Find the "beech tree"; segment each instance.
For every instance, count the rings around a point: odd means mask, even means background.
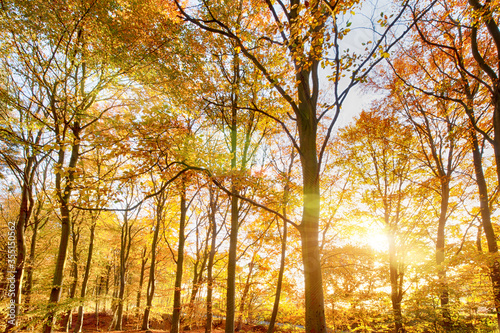
[[[443,315],[443,326],[449,330],[452,326],[451,316],[448,308],[449,298],[446,279],[446,224],[452,214],[457,208],[459,200],[452,200],[464,196],[465,186],[461,186],[465,182],[459,175],[462,163],[467,154],[466,133],[467,132],[460,106],[453,102],[426,95],[420,95],[414,90],[398,83],[398,79],[394,78],[394,83],[390,83],[391,95],[390,100],[394,100],[394,107],[405,117],[414,128],[418,142],[417,149],[411,154],[429,171],[429,178],[421,185],[438,194],[439,199],[436,209],[437,226],[436,245],[436,261],[440,292],[440,299]],[[419,70],[415,67],[410,76],[417,78]],[[404,59],[398,59],[399,63],[395,67],[405,66]],[[430,59],[429,64],[436,59]],[[434,76],[439,77],[439,71]],[[445,76],[440,82],[445,82]],[[439,89],[438,85],[435,90]]]
[[[372,216],[377,218],[381,221],[388,239],[389,271],[391,290],[391,299],[395,326],[394,333],[404,332],[402,306],[406,268],[405,258],[408,252],[409,242],[407,231],[415,228],[423,209],[422,200],[417,188],[410,180],[419,177],[413,167],[414,161],[411,152],[414,141],[413,134],[408,127],[403,126],[390,110],[374,108],[372,112],[362,112],[354,125],[342,130],[341,137],[345,146],[346,160],[339,163],[345,163],[345,168],[350,168],[360,184],[361,200],[371,212]]]
[[[118,274],[118,287],[119,285],[114,311],[113,320],[110,325],[115,330],[122,330],[122,326],[124,310],[124,299],[126,284],[126,276],[132,243],[137,235],[141,227],[136,224],[141,209],[140,205],[134,212],[131,208],[136,205],[138,197],[137,192],[139,192],[140,188],[134,184],[124,184],[122,190],[124,211],[121,217],[117,217],[120,231],[119,267]]]
[[[153,231],[153,238],[151,242],[151,260],[147,285],[146,302],[142,323],[142,330],[149,330],[149,320],[153,299],[155,292],[155,284],[156,264],[157,260],[156,256],[158,243],[159,241],[160,229],[164,220],[165,212],[168,208],[166,206],[168,198],[168,191],[161,191],[155,198],[155,222],[152,227]],[[145,260],[143,256],[141,267],[143,271],[145,264]],[[162,184],[157,184],[152,176],[152,181],[156,187]],[[144,272],[141,270],[141,283],[142,281]],[[140,292],[138,295],[138,307],[139,309]],[[146,253],[146,248],[143,252]],[[140,289],[142,286],[140,283]]]

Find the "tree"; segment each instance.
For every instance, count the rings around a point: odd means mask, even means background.
[[[130,211],[137,199],[137,193],[139,189],[135,184],[124,184],[123,198],[124,208],[122,217],[122,221],[119,221],[120,231],[121,229],[120,238],[119,265],[119,286],[115,311],[113,318],[113,321],[110,326],[115,330],[122,330],[122,326],[124,307],[124,300],[126,280],[125,280],[132,243],[141,228],[139,227],[134,229],[140,210],[140,206],[136,210],[136,212]],[[133,216],[134,212],[136,216]]]
[[[212,299],[214,282],[213,272],[215,257],[216,252],[217,236],[220,230],[217,229],[216,215],[218,210],[218,206],[219,194],[213,184],[209,184],[208,187],[209,194],[208,217],[210,224],[210,231],[211,237],[210,250],[208,258],[207,269],[207,285],[206,308],[207,317],[205,329],[205,333],[212,333],[213,313],[212,309],[213,307],[213,303]]]
[[[279,170],[280,173],[284,176],[282,208],[282,213],[284,218],[283,223],[283,233],[280,232],[281,242],[281,255],[280,262],[278,279],[277,281],[275,298],[272,312],[267,332],[269,333],[273,333],[278,313],[281,294],[282,289],[285,266],[286,253],[288,230],[288,225],[286,220],[289,202],[290,190],[291,175],[292,169],[294,163],[295,155],[295,151],[293,151],[291,155],[290,161],[287,170],[283,171]],[[279,227],[279,223],[277,223],[278,229]]]
[[[187,185],[184,176],[179,185],[180,211],[178,242],[177,255],[175,259],[176,265],[175,286],[172,317],[172,326],[171,333],[177,333],[180,331],[181,309],[181,301],[182,281],[184,258],[184,249],[186,238],[185,232],[187,221],[187,211],[189,207],[186,196]]]
[[[153,230],[153,238],[151,244],[151,260],[147,287],[146,302],[146,306],[143,317],[142,326],[142,330],[149,330],[149,320],[152,303],[155,292],[155,274],[157,258],[156,257],[158,241],[159,241],[159,234],[161,226],[164,221],[166,206],[168,198],[168,192],[163,189],[155,198],[155,216],[156,220],[152,228]],[[152,175],[152,181],[155,188],[158,186]]]
[[[106,161],[106,155],[101,152],[101,149],[96,148],[95,152],[85,166],[84,170],[91,170],[96,179],[89,177],[85,177],[88,183],[91,178],[90,184],[86,184],[81,190],[81,194],[85,199],[86,207],[97,207],[97,210],[86,211],[88,217],[90,221],[89,232],[90,233],[88,246],[87,259],[85,265],[85,269],[80,292],[80,298],[84,300],[87,295],[88,283],[89,283],[92,260],[94,253],[96,226],[101,213],[100,207],[106,206],[110,198],[105,196],[112,184],[111,182],[106,184],[102,176],[114,177],[117,170],[116,165],[107,165]],[[74,333],[78,333],[82,331],[84,315],[84,303],[78,306],[78,315],[74,330]]]
[[[450,330],[452,326],[451,316],[448,308],[449,300],[446,278],[446,266],[445,259],[446,255],[445,238],[446,225],[450,216],[457,208],[458,203],[449,203],[453,198],[463,196],[464,186],[459,185],[464,182],[459,176],[457,172],[466,155],[467,149],[465,128],[460,107],[451,101],[420,94],[413,90],[407,89],[397,80],[389,86],[391,96],[389,101],[394,100],[394,106],[413,127],[418,141],[418,149],[413,155],[429,171],[429,178],[421,185],[438,194],[439,200],[436,209],[437,226],[436,247],[436,261],[439,284],[440,301],[443,313],[443,324],[445,329]],[[394,62],[402,62],[393,67],[404,66],[402,58]],[[429,59],[429,67],[436,63],[436,59]],[[413,71],[410,75],[417,78],[419,71]],[[439,82],[445,82],[446,78],[444,76]],[[439,76],[439,71],[436,71],[435,76]],[[433,89],[438,90],[439,86]]]
[[[408,230],[414,229],[419,221],[419,216],[422,210],[422,201],[418,192],[411,180],[419,177],[413,168],[413,160],[411,152],[414,141],[413,134],[409,128],[402,125],[389,109],[381,109],[374,107],[373,111],[361,113],[354,126],[349,126],[342,130],[341,137],[344,143],[347,157],[342,163],[348,168],[352,170],[359,183],[362,201],[367,207],[373,217],[381,221],[387,235],[389,260],[389,272],[391,288],[391,297],[395,328],[394,333],[404,332],[402,309],[401,305],[404,293],[405,261],[406,243],[408,243]]]

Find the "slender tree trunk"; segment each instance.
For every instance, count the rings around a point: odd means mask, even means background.
[[[279,308],[280,298],[285,267],[286,252],[287,230],[287,222],[284,222],[283,234],[282,238],[281,251],[281,255],[279,273],[276,288],[276,293],[271,317],[270,322],[267,333],[273,333]],[[283,215],[286,217],[286,214]]]
[[[8,242],[8,262],[7,281],[8,291],[7,295],[9,299],[14,301],[14,314],[10,310],[7,322],[6,332],[8,332],[14,328],[17,324],[21,302],[22,287],[26,255],[25,234],[25,230],[30,214],[30,207],[29,198],[31,190],[28,188],[28,184],[24,183],[23,186],[21,197],[20,213],[18,221],[15,227],[13,222],[9,223]]]
[[[90,276],[90,271],[93,253],[94,242],[95,236],[95,229],[96,227],[95,220],[90,229],[90,239],[87,259],[84,276],[82,283],[81,291],[80,295],[83,303],[86,296],[87,287]],[[82,302],[78,309],[78,314],[77,321],[75,326],[74,333],[82,332],[84,312],[84,306]],[[98,291],[95,292],[98,294]]]
[[[147,249],[145,245],[141,258],[141,265],[140,274],[139,285],[137,293],[136,306],[136,316],[139,320],[140,316],[140,310],[142,295],[142,290],[144,282],[144,278],[146,265],[148,259],[146,255],[147,253]]]
[[[395,328],[395,333],[399,333],[404,332],[402,317],[401,303],[402,297],[402,291],[401,291],[403,275],[399,270],[399,265],[396,254],[396,249],[395,236],[393,231],[389,231],[389,262],[390,272],[391,294],[391,299],[393,311]]]
[[[495,234],[491,220],[491,212],[489,206],[489,196],[486,181],[483,172],[481,150],[480,152],[479,144],[475,130],[471,127],[470,132],[472,144],[473,158],[474,168],[478,187],[480,206],[480,213],[482,221],[482,226],[486,237],[488,248],[488,252],[493,255],[498,254],[498,247]],[[493,292],[497,318],[497,323],[500,327],[500,264],[496,256],[492,256],[489,263],[490,267],[490,277],[492,282]]]
[[[214,190],[211,186],[209,189],[210,201],[210,212],[209,217],[211,228],[211,240],[210,251],[208,259],[207,274],[207,294],[206,298],[207,320],[205,328],[205,333],[212,333],[213,313],[212,309],[213,281],[213,265],[216,251],[215,246],[216,248],[217,226],[215,217],[217,202],[214,194]]]
[[[14,302],[14,307],[9,307],[9,313],[5,332],[8,332],[16,327],[20,309],[22,298],[23,281],[26,263],[26,249],[25,232],[32,213],[33,205],[34,201],[32,191],[33,183],[33,179],[37,166],[36,157],[32,155],[27,159],[22,175],[22,185],[21,200],[17,225],[12,222],[8,224],[8,252],[7,259],[8,269],[7,274],[8,298]]]
[[[40,214],[43,205],[39,202],[38,202],[36,211],[35,211],[33,224],[32,229],[33,227],[33,233],[31,237],[29,258],[27,264],[26,272],[27,276],[26,283],[26,305],[29,305],[31,301],[31,297],[33,286],[33,277],[35,260],[36,252],[36,246],[38,234],[38,231],[41,226],[41,221]]]
[[[149,322],[150,312],[154,295],[155,289],[155,279],[156,257],[158,239],[160,227],[163,215],[163,210],[165,202],[165,195],[164,191],[158,199],[157,207],[156,212],[156,221],[151,248],[151,263],[150,267],[148,283],[146,301],[146,307],[145,307],[142,325],[142,330],[146,330],[149,329]]]
[[[285,267],[286,253],[287,231],[288,226],[286,220],[283,220],[284,225],[283,228],[283,232],[281,242],[281,255],[279,272],[273,309],[267,333],[273,333],[279,308],[280,298]],[[284,187],[283,196],[283,208],[282,213],[284,218],[287,219],[287,210],[289,194],[290,186],[290,182],[291,172],[293,165],[295,157],[295,153],[292,153],[290,162],[287,174],[286,182]],[[278,225],[278,232],[279,230],[279,223]]]
[[[452,323],[448,307],[449,299],[446,277],[446,268],[444,267],[445,255],[445,227],[447,219],[447,215],[449,202],[449,191],[450,193],[448,177],[441,182],[441,197],[440,214],[438,223],[438,227],[436,247],[436,262],[438,270],[438,275],[441,307],[443,312],[443,326],[446,330],[450,330]]]
[[[482,168],[481,153],[479,149],[479,145],[473,123],[477,123],[471,106],[473,101],[471,92],[468,89],[467,94],[469,104],[465,111],[469,115],[471,136],[473,147],[473,153],[474,165],[480,198],[480,210],[483,228],[487,240],[488,252],[493,255],[490,263],[490,275],[493,287],[494,301],[497,317],[497,324],[500,328],[500,264],[496,256],[498,252],[498,246],[496,242],[495,234],[491,222],[491,213],[488,206],[489,200],[486,183]],[[496,69],[492,69],[482,56],[478,48],[478,35],[477,33],[478,25],[472,26],[471,37],[471,47],[473,56],[477,63],[484,73],[488,75],[492,83],[491,100],[493,107],[493,145],[496,168],[497,180],[497,184],[500,184],[500,82],[498,78],[499,70],[497,65]],[[478,23],[484,23],[487,29],[489,34],[497,45],[500,45],[499,27],[493,15],[493,8],[489,5],[489,1],[485,1],[484,5],[477,0],[469,0],[468,3],[479,15]],[[497,64],[499,59],[498,53],[496,58]]]
[[[53,329],[56,307],[60,300],[64,277],[64,269],[66,264],[71,228],[70,209],[69,204],[76,172],[76,165],[79,157],[80,137],[80,125],[76,123],[73,129],[74,138],[72,148],[70,160],[68,167],[66,183],[63,189],[62,182],[62,170],[56,170],[55,182],[56,184],[56,195],[58,200],[61,217],[61,234],[56,264],[49,301],[47,320],[43,330],[44,333],[51,333]],[[58,165],[62,166],[64,162],[65,151],[63,142],[59,141],[59,145],[64,148],[59,149]]]
[[[107,267],[107,272],[105,282],[105,293],[104,302],[103,311],[106,311],[107,305],[107,300],[109,292],[109,285],[111,273],[112,265],[108,264]]]
[[[126,275],[126,268],[131,246],[132,237],[131,232],[132,227],[129,222],[129,218],[128,213],[125,213],[124,218],[124,224],[122,228],[121,241],[120,262],[119,275],[119,279],[118,302],[116,312],[116,321],[114,329],[117,330],[122,330],[124,306],[125,285],[126,281],[125,277]]]
[[[172,324],[171,333],[179,333],[180,329],[181,301],[182,282],[183,268],[184,254],[185,236],[186,216],[187,210],[185,186],[183,182],[181,191],[180,210],[181,215],[180,217],[179,232],[178,251],[177,256],[176,275],[175,284],[174,299],[172,317]]]
[[[249,271],[247,275],[243,292],[239,306],[239,315],[237,325],[237,331],[241,330],[243,322],[243,314],[247,300],[247,296],[249,292],[250,288],[250,282],[252,275],[253,268],[254,266],[255,258],[257,251],[253,253],[253,255],[251,260],[249,264]]]
[[[111,322],[109,326],[108,327],[108,331],[111,331],[116,326],[117,322],[118,299],[120,282],[120,275],[119,270],[117,273],[116,264],[116,260],[114,254],[113,257],[113,290],[111,300],[111,310],[113,314],[113,317]],[[123,245],[123,230],[120,232],[122,233],[121,238],[122,238],[121,243],[121,248]],[[109,275],[108,278],[109,280]]]
[[[235,302],[236,286],[236,271],[237,249],[239,222],[239,202],[238,197],[239,193],[234,174],[231,181],[231,224],[229,240],[229,251],[228,256],[227,279],[226,306],[226,320],[225,333],[234,333],[235,310],[236,306]],[[238,92],[236,87],[232,93],[231,110],[231,122],[230,126],[231,134],[231,169],[234,173],[237,168],[237,122]],[[236,52],[233,61],[233,69],[235,84],[234,86],[239,85],[239,58]]]
[[[73,224],[72,239],[72,251],[73,255],[72,266],[72,270],[71,274],[73,278],[70,288],[69,298],[73,299],[75,298],[78,281],[79,272],[78,271],[78,254],[77,250],[80,236],[79,229],[76,233]],[[71,330],[72,322],[72,309],[69,309],[66,314],[64,326],[67,333]]]
[[[233,181],[231,203],[231,219],[230,240],[228,260],[228,268],[226,303],[226,325],[225,332],[230,333],[234,332],[235,310],[236,306],[235,302],[236,286],[236,271],[237,251],[238,231],[239,225],[238,221],[239,209],[238,191],[235,185],[235,181]]]
[[[196,262],[193,268],[193,276],[191,294],[189,299],[188,312],[189,324],[192,325],[194,321],[195,311],[195,301],[203,279],[203,273],[205,269],[207,263],[208,257],[208,243],[209,239],[208,234],[206,240],[205,248],[203,252],[203,257],[200,264],[200,260],[199,255]],[[198,227],[196,231],[198,237]],[[198,265],[200,266],[198,270]]]

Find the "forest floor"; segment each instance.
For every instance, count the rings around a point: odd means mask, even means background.
[[[169,332],[169,330],[165,329],[164,324],[159,320],[152,320],[150,323],[150,330],[140,330],[140,323],[138,322],[136,317],[131,317],[125,316],[123,322],[122,331],[111,331],[115,333],[144,333],[148,332],[155,333],[160,333]],[[108,328],[112,320],[112,316],[104,313],[100,313],[97,321],[96,315],[88,313],[89,314],[85,314],[82,332],[86,333],[109,332]],[[241,332],[266,332],[267,328],[261,325],[244,325],[240,331]],[[201,328],[184,329],[180,332],[189,333],[204,333],[205,331],[204,327],[199,327]],[[214,333],[224,333],[224,324],[220,324],[211,331]],[[57,333],[66,332],[60,327],[53,332]],[[76,323],[76,314],[74,314],[72,323]],[[73,332],[74,327],[71,328],[70,332]]]

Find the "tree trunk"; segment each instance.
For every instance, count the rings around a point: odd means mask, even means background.
[[[284,274],[286,254],[287,230],[288,226],[286,220],[283,220],[284,225],[281,246],[281,255],[279,272],[273,309],[270,321],[268,328],[267,333],[273,333],[279,308],[280,296],[281,295],[282,283]],[[287,219],[287,209],[289,193],[291,172],[294,163],[295,153],[292,153],[286,180],[283,193],[283,208],[282,213],[284,218]],[[278,225],[278,232],[279,230],[279,223]]]
[[[229,251],[228,256],[227,279],[226,306],[226,320],[225,333],[234,333],[235,310],[236,306],[235,302],[236,286],[236,271],[237,249],[239,222],[239,202],[238,198],[239,192],[236,183],[234,173],[231,180],[231,224],[229,240]],[[239,92],[237,90],[239,82],[239,58],[236,52],[233,59],[233,68],[235,87],[232,93],[231,110],[231,122],[230,126],[231,132],[231,170],[236,173],[237,165],[237,113]]]
[[[238,221],[239,209],[239,201],[237,197],[238,191],[235,185],[235,181],[233,181],[231,203],[231,219],[230,240],[228,260],[227,277],[226,309],[226,322],[225,333],[230,333],[234,332],[235,310],[236,306],[235,302],[236,286],[236,271],[237,251],[238,231],[239,225]]]
[[[237,331],[241,330],[243,322],[243,312],[244,312],[248,294],[250,289],[250,281],[252,276],[253,266],[254,268],[255,257],[257,253],[257,250],[253,255],[250,263],[249,264],[249,271],[247,275],[243,292],[239,306],[239,315],[237,325]]]
[[[23,184],[23,188],[21,196],[20,215],[16,225],[12,222],[9,223],[8,242],[8,261],[7,282],[8,298],[14,301],[14,314],[10,309],[7,323],[6,332],[8,332],[16,326],[19,314],[19,310],[21,303],[21,296],[26,254],[25,235],[25,230],[30,214],[29,201],[30,191],[27,184]]]
[[[144,278],[146,265],[148,259],[146,255],[147,253],[147,249],[145,245],[141,258],[141,265],[140,274],[139,285],[137,293],[136,306],[136,315],[138,320],[140,315],[140,310],[142,295],[142,290],[144,282]]]
[[[84,276],[82,283],[81,291],[80,295],[83,303],[86,295],[87,287],[90,276],[91,261],[92,261],[94,242],[96,225],[95,220],[90,229],[90,239],[87,259]],[[83,321],[84,311],[84,306],[82,302],[78,309],[78,315],[77,320],[74,331],[76,333],[82,332]],[[98,294],[98,291],[95,292]]]
[[[172,317],[172,324],[171,333],[179,333],[180,329],[181,301],[181,294],[183,269],[184,253],[185,237],[186,215],[187,211],[185,186],[183,181],[181,192],[180,213],[179,236],[176,271],[174,298]]]
[[[69,299],[74,299],[75,298],[78,281],[78,274],[79,276],[78,267],[78,259],[79,261],[77,250],[79,240],[80,236],[79,229],[76,233],[73,223],[72,232],[72,251],[73,255],[72,266],[72,270],[71,274],[73,278],[70,288]],[[69,332],[71,330],[72,322],[72,309],[69,309],[66,314],[64,326],[65,328],[65,332]]]
[[[471,137],[472,145],[474,169],[475,171],[478,188],[480,205],[480,213],[482,221],[482,226],[487,239],[488,251],[492,256],[489,263],[490,269],[490,277],[492,282],[493,292],[497,318],[497,323],[500,327],[500,264],[495,255],[498,253],[498,248],[496,240],[496,236],[491,221],[491,212],[489,206],[489,196],[486,181],[483,172],[481,150],[480,152],[479,144],[475,130],[471,127],[469,131]]]
[[[209,217],[211,228],[211,242],[210,251],[208,259],[207,274],[207,294],[206,299],[207,319],[205,329],[205,333],[211,333],[212,331],[213,314],[212,309],[213,282],[213,266],[216,250],[215,248],[216,246],[217,226],[215,217],[217,204],[216,199],[214,194],[214,190],[211,186],[209,189],[210,201],[210,212]]]
[[[498,249],[493,228],[491,224],[491,213],[488,206],[489,200],[486,183],[482,168],[481,153],[479,149],[479,145],[473,123],[477,124],[477,119],[474,118],[473,109],[467,106],[466,111],[469,117],[471,137],[473,146],[473,151],[474,167],[479,190],[480,200],[480,210],[483,228],[487,239],[488,251],[492,256],[490,264],[490,275],[493,287],[494,301],[497,317],[497,323],[500,328],[500,264],[496,256]],[[478,49],[478,43],[477,34],[478,24],[472,27],[471,40],[471,47],[473,56],[477,63],[484,73],[488,75],[491,81],[491,102],[493,106],[493,117],[492,119],[494,136],[492,142],[496,164],[497,184],[500,184],[500,83],[498,77],[498,66],[491,68]],[[492,8],[489,5],[489,1],[485,1],[484,5],[477,0],[469,0],[468,3],[479,15],[478,23],[484,23],[487,29],[489,34],[497,46],[497,51],[500,44],[499,27],[493,16]],[[470,91],[467,96],[469,100],[469,105],[473,105]],[[495,58],[498,64],[499,56],[498,51]]]
[[[111,300],[111,312],[113,313],[113,317],[111,322],[109,326],[108,327],[108,331],[111,331],[116,326],[117,322],[118,297],[119,293],[120,279],[120,275],[119,270],[117,273],[116,264],[116,259],[114,253],[113,255],[113,286],[112,284],[113,290]],[[122,233],[121,238],[123,239],[123,230],[120,232]],[[121,241],[121,247],[123,246],[122,242],[124,241],[122,240]],[[107,290],[109,290],[108,287],[108,283],[107,286]],[[108,282],[109,280],[109,274],[108,276]]]
[[[151,263],[150,267],[148,283],[147,292],[146,307],[144,311],[142,326],[142,330],[149,330],[149,317],[155,290],[155,271],[157,246],[160,227],[162,219],[163,214],[163,210],[166,198],[164,191],[158,199],[157,207],[156,212],[156,221],[151,248]]]
[[[481,242],[482,234],[482,224],[479,224],[477,227],[476,243],[476,247],[478,252],[481,253],[483,252],[482,247],[482,240]]]
[[[299,113],[297,116],[299,131],[303,180],[303,213],[300,228],[302,247],[302,257],[304,269],[305,289],[305,332],[326,333],[326,322],[324,310],[324,302],[321,266],[319,244],[319,224],[320,202],[319,177],[319,166],[316,153],[317,149],[316,140],[317,125],[316,121],[315,108],[308,104],[303,89],[299,89],[299,99],[304,102],[299,105]],[[308,76],[302,78],[302,82],[308,81]]]
[[[13,222],[8,223],[8,252],[7,261],[8,265],[7,278],[8,283],[7,294],[8,298],[14,302],[14,307],[9,307],[9,313],[5,332],[9,332],[17,325],[17,321],[22,300],[22,292],[23,280],[26,263],[26,249],[25,232],[32,212],[34,199],[32,193],[33,179],[37,166],[35,156],[31,155],[27,160],[22,175],[22,188],[18,222],[14,226]]]
[[[281,248],[281,255],[279,272],[278,279],[276,287],[276,293],[271,317],[270,322],[267,333],[273,333],[279,308],[280,298],[285,267],[286,252],[287,230],[287,222],[284,221],[284,225],[283,232]],[[284,215],[286,218],[286,213],[284,210]]]
[[[41,222],[40,213],[43,206],[40,200],[37,205],[37,208],[34,215],[34,219],[32,229],[33,227],[33,233],[31,237],[29,258],[27,263],[26,274],[27,272],[26,287],[26,305],[30,304],[31,300],[31,296],[33,287],[33,277],[35,261],[36,249],[36,244],[38,235],[38,231],[41,226]]]
[[[58,162],[59,170],[56,169],[55,181],[56,185],[56,196],[58,200],[61,217],[61,234],[55,270],[52,284],[52,288],[48,304],[47,320],[43,330],[44,333],[52,333],[54,322],[56,307],[60,300],[64,277],[64,270],[66,263],[71,228],[70,209],[69,204],[76,172],[76,165],[79,157],[80,137],[80,128],[78,122],[73,129],[74,138],[72,146],[70,161],[68,165],[66,183],[63,189],[62,182],[62,168],[65,156],[64,145],[62,141],[57,142],[62,147],[59,151]]]
[[[203,251],[203,256],[200,264],[200,257],[197,253],[197,260],[193,268],[193,276],[191,294],[189,299],[188,310],[189,325],[193,326],[192,325],[194,321],[195,309],[195,301],[203,279],[203,272],[206,266],[208,258],[208,246],[209,236],[207,233],[207,237],[205,241],[205,247]],[[197,240],[198,245],[199,229],[197,226],[196,230]]]
[[[128,213],[125,213],[124,218],[124,224],[122,228],[121,239],[120,263],[119,274],[119,279],[118,302],[116,312],[116,320],[114,328],[116,330],[122,330],[123,315],[124,307],[125,284],[126,282],[125,275],[126,277],[126,267],[130,251],[132,238],[131,231],[132,227],[129,223],[129,218]]]
[[[107,297],[109,292],[110,286],[111,269],[114,267],[114,263],[113,261],[113,266],[108,264],[107,267],[107,271],[105,285],[105,294],[103,311],[106,311],[107,305]]]
[[[438,228],[436,246],[436,261],[438,272],[438,279],[440,294],[439,296],[441,304],[443,319],[443,326],[445,330],[450,331],[452,323],[448,307],[449,299],[446,277],[446,268],[444,267],[445,255],[445,227],[447,219],[447,215],[449,202],[449,191],[450,193],[448,177],[441,182],[441,197],[440,214],[438,224]]]
[[[389,264],[390,272],[391,294],[391,299],[393,311],[394,320],[395,328],[395,333],[399,333],[404,332],[402,316],[401,304],[402,298],[402,288],[403,275],[399,269],[399,265],[396,254],[396,245],[394,231],[390,230],[388,235],[389,243]]]

